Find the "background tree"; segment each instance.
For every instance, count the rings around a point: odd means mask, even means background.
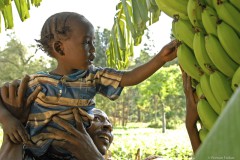
[[[0,50],[0,85],[4,84],[3,83],[3,82],[12,81],[12,80],[21,78],[26,74],[32,74],[37,72],[38,71],[46,71],[50,69],[54,64],[55,66],[55,62],[50,59],[47,59],[42,56],[40,56],[36,53],[37,51],[36,46],[32,45],[33,46],[26,47],[17,39],[14,32],[9,34],[8,35],[10,39],[5,48],[2,50]],[[35,50],[35,53],[31,53],[30,50],[31,49]]]

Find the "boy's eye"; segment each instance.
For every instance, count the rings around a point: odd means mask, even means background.
[[[93,44],[94,46],[95,42],[96,41],[86,41],[82,44]]]

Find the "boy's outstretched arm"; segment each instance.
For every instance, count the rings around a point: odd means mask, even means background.
[[[180,42],[176,40],[173,40],[173,41],[164,46],[158,54],[148,62],[130,71],[126,71],[123,75],[120,85],[122,87],[126,86],[130,86],[135,85],[143,81],[149,77],[165,64],[167,62],[172,60],[176,58],[177,54],[177,47],[178,47]]]

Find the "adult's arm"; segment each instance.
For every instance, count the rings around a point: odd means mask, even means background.
[[[3,87],[4,89],[1,88],[0,105],[0,118],[1,122],[8,123],[6,120],[10,118],[15,119],[20,118],[18,117],[27,113],[29,109],[29,107],[32,102],[36,98],[38,93],[40,92],[40,88],[36,89],[27,99],[28,100],[24,101],[23,96],[24,95],[27,88],[27,86],[29,78],[28,76],[25,76],[21,82],[19,86],[20,81],[15,81],[11,84],[7,84]],[[22,143],[18,144],[13,143],[9,137],[4,132],[2,145],[0,149],[0,159],[3,160],[22,160]],[[21,120],[24,121],[25,117]],[[27,141],[26,137],[25,136],[25,141]],[[2,102],[3,99],[5,103]],[[18,126],[19,127],[22,125]]]
[[[55,139],[52,145],[56,146],[54,147],[59,147],[70,152],[73,156],[79,160],[104,160],[104,159],[103,155],[99,152],[93,141],[89,135],[86,131],[81,120],[80,115],[77,109],[73,111],[74,115],[77,125],[76,123],[76,128],[75,128],[67,122],[64,120],[60,118],[55,116],[52,120],[60,126],[64,128],[67,131],[63,131],[55,128],[49,127],[47,129],[49,133],[41,133],[38,135],[34,137],[32,137],[32,140],[35,141],[35,139],[39,139],[41,136],[41,140],[48,139]]]
[[[184,91],[186,99],[186,118],[185,122],[186,128],[188,133],[192,148],[194,153],[196,152],[201,143],[197,126],[197,122],[199,119],[199,117],[197,111],[197,100],[195,97],[191,83],[191,79],[182,69],[182,75]]]

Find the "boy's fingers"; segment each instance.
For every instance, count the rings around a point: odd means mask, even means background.
[[[11,141],[16,144],[20,143],[14,138],[16,137],[9,135],[9,137],[10,141]]]
[[[28,143],[26,142],[29,141],[29,136],[26,130],[22,125],[21,128],[22,129],[18,129],[18,133],[24,143]]]
[[[21,142],[21,138],[17,135],[19,134],[12,133],[14,134],[10,134],[8,135],[10,140],[14,143],[17,144]]]
[[[26,108],[30,107],[30,105],[37,97],[37,96],[42,89],[41,86],[39,86],[34,90],[34,92],[30,94],[32,95],[29,95],[27,99],[26,106],[25,105]]]
[[[26,92],[28,85],[28,84],[30,77],[27,75],[25,75],[25,76],[22,80],[18,89],[18,99],[21,100],[24,98],[24,93]]]

